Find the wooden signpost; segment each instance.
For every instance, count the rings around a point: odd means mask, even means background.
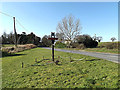
[[[58,40],[58,38],[55,38],[55,32],[51,32],[51,38],[47,38],[50,39],[52,42],[52,59],[54,63],[54,44],[55,40]]]

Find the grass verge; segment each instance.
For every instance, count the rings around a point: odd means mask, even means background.
[[[119,84],[118,81],[118,64],[105,60],[92,57],[78,54],[74,54],[70,53],[62,52],[55,51],[55,60],[58,60],[57,56],[60,56],[60,60],[59,65],[54,65],[56,64],[52,63],[51,56],[51,51],[46,49],[38,48],[33,48],[35,49],[27,50],[22,52],[16,53],[16,55],[4,57],[2,59],[2,70],[3,68],[2,75],[2,88],[117,88]],[[75,60],[71,62],[69,57],[71,57],[71,59],[84,59],[82,60]],[[22,66],[22,61],[23,63],[23,69]]]
[[[92,52],[96,52],[107,53],[120,54],[120,51],[117,49],[112,49],[100,48],[89,48],[83,49],[71,48],[60,48],[60,49],[73,50],[79,50]]]

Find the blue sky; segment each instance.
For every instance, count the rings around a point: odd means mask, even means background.
[[[16,18],[27,30],[24,29],[20,27],[20,26],[17,22],[16,24],[16,28],[18,33],[20,33],[24,31],[28,33],[33,32],[38,36],[42,37],[45,35],[49,35],[51,31],[56,31],[56,29],[58,22],[62,20],[62,18],[71,14],[77,19],[80,19],[80,22],[82,27],[81,34],[89,34],[91,37],[95,35],[93,34],[96,34],[96,36],[102,36],[103,38],[103,42],[110,41],[111,36],[112,37],[116,37],[118,40],[118,3],[116,2],[73,2],[50,2],[46,3],[38,2],[3,2],[0,5],[2,5],[2,7],[0,7],[0,11],[4,12],[12,16],[15,16]],[[9,17],[4,15],[0,13],[1,19],[0,23],[1,23],[0,33],[3,33],[5,30],[8,34],[11,31],[13,31],[13,21],[12,17]]]

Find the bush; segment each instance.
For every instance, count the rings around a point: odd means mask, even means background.
[[[2,47],[1,50],[6,53],[7,52],[13,51],[14,49],[14,47]]]
[[[93,48],[97,47],[98,43],[98,42],[94,40],[88,35],[81,35],[76,38],[77,43],[82,44],[83,43],[86,48]]]
[[[85,49],[86,48],[84,44],[80,44],[76,47],[79,49]]]
[[[6,51],[2,51],[2,57],[4,57],[12,55],[14,53],[10,53]]]
[[[61,42],[58,41],[55,43],[55,47],[60,48],[65,48],[66,46],[67,45]]]
[[[119,47],[118,43],[106,43],[105,48],[110,49],[118,49],[118,45]]]
[[[18,45],[18,47],[17,48],[13,47],[2,47],[1,50],[5,52],[6,54],[6,52],[11,53],[23,51],[29,49],[36,48],[37,46],[33,44],[27,44],[23,45]]]
[[[85,49],[86,48],[84,44],[82,43],[80,44],[76,42],[71,44],[72,48]]]
[[[76,48],[81,44],[74,42],[76,43],[71,43],[72,48]]]
[[[108,43],[108,45],[107,43],[105,47],[108,49],[113,49],[113,45],[110,43]]]
[[[96,47],[100,48],[104,48],[105,46],[106,45],[102,45],[102,44]]]
[[[120,50],[120,42],[118,42],[118,50]]]

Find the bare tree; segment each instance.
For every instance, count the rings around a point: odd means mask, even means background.
[[[82,28],[80,24],[80,20],[78,19],[75,20],[73,16],[71,15],[67,16],[69,17],[64,17],[60,23],[59,21],[57,28],[56,29],[57,33],[62,33],[64,37],[65,40],[72,42],[77,35],[79,35]]]
[[[96,34],[91,38],[95,41],[97,40]]]
[[[109,40],[113,40],[111,41],[113,42],[117,39],[114,37],[113,37]]]
[[[56,36],[60,42],[64,41],[64,34],[62,33],[56,33]]]
[[[96,38],[98,41],[99,42],[101,42],[102,39],[104,39],[100,36]]]

